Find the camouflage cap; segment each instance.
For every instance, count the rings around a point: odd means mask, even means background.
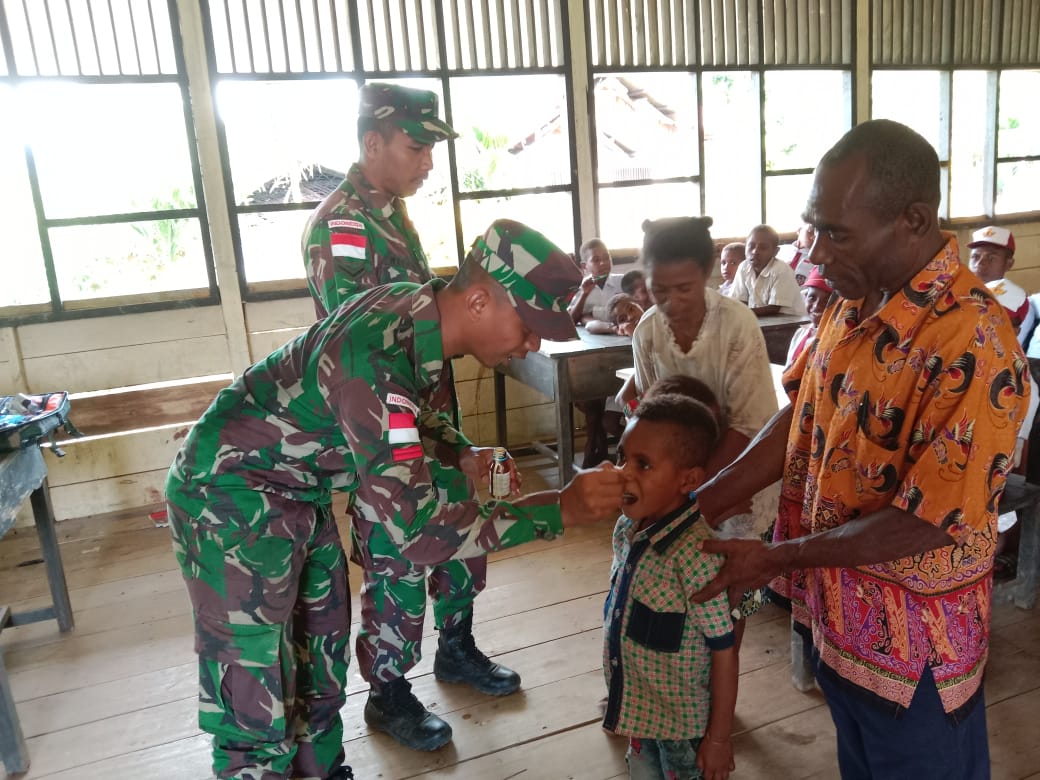
[[[372,82],[364,85],[360,91],[359,118],[390,119],[403,131],[417,142],[424,144],[431,144],[459,135],[452,128],[438,117],[438,95],[432,91],[413,89],[394,84]]]
[[[536,334],[549,340],[562,341],[575,338],[577,334],[571,317],[566,310],[566,298],[580,285],[581,273],[574,261],[541,233],[518,222],[504,219],[495,221],[482,236],[475,241],[470,256],[505,288],[522,320]]]

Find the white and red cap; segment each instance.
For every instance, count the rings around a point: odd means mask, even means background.
[[[987,287],[997,300],[1006,310],[1014,326],[1019,327],[1024,320],[1029,310],[1029,303],[1028,296],[1023,288],[1005,278],[986,283]]]
[[[794,269],[796,276],[802,276],[807,278],[816,267],[815,265],[807,259],[807,253],[802,255]]]
[[[980,245],[987,244],[1007,249],[1013,254],[1015,250],[1015,243],[1013,235],[1009,229],[996,226],[987,226],[973,232],[972,236],[972,240],[968,245],[970,249]]]

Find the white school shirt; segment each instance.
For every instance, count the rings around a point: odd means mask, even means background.
[[[649,308],[636,327],[633,337],[633,353],[637,391],[641,394],[659,378],[677,374],[687,375],[700,379],[713,391],[730,427],[752,439],[779,409],[764,338],[756,316],[740,302],[721,296],[715,290],[705,289],[706,315],[697,337],[685,354],[676,343],[663,313],[655,306]],[[719,529],[720,536],[756,537],[776,519],[780,486],[778,481],[755,495],[751,514],[738,516],[726,521]]]
[[[595,285],[586,298],[580,316],[590,316],[594,319],[602,321],[608,321],[607,306],[613,296],[622,292],[621,281],[623,274],[609,274],[602,287]],[[580,291],[576,294],[580,295]]]
[[[774,257],[756,277],[751,260],[746,260],[740,264],[732,286],[728,293],[729,297],[744,302],[752,309],[770,305],[781,306],[780,314],[805,316],[807,312],[800,288],[790,267]]]

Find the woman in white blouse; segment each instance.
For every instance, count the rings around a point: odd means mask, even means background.
[[[712,473],[734,459],[778,409],[765,341],[756,316],[741,302],[722,296],[707,286],[714,260],[714,246],[708,229],[712,223],[709,217],[688,217],[643,222],[644,240],[641,255],[654,305],[644,315],[633,333],[634,385],[639,396],[660,377],[678,374],[693,376],[706,383],[714,393],[729,425],[708,465]],[[779,485],[772,485],[754,497],[751,514],[728,519],[719,529],[720,535],[749,537],[763,533],[775,519]]]

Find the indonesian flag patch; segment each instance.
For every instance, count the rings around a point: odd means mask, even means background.
[[[342,233],[334,232],[330,234],[331,250],[333,257],[342,257],[356,259],[364,259],[366,256],[367,240],[366,235],[354,233]]]
[[[407,413],[390,412],[389,416],[388,441],[391,446],[393,461],[398,462],[424,457],[414,415]]]

